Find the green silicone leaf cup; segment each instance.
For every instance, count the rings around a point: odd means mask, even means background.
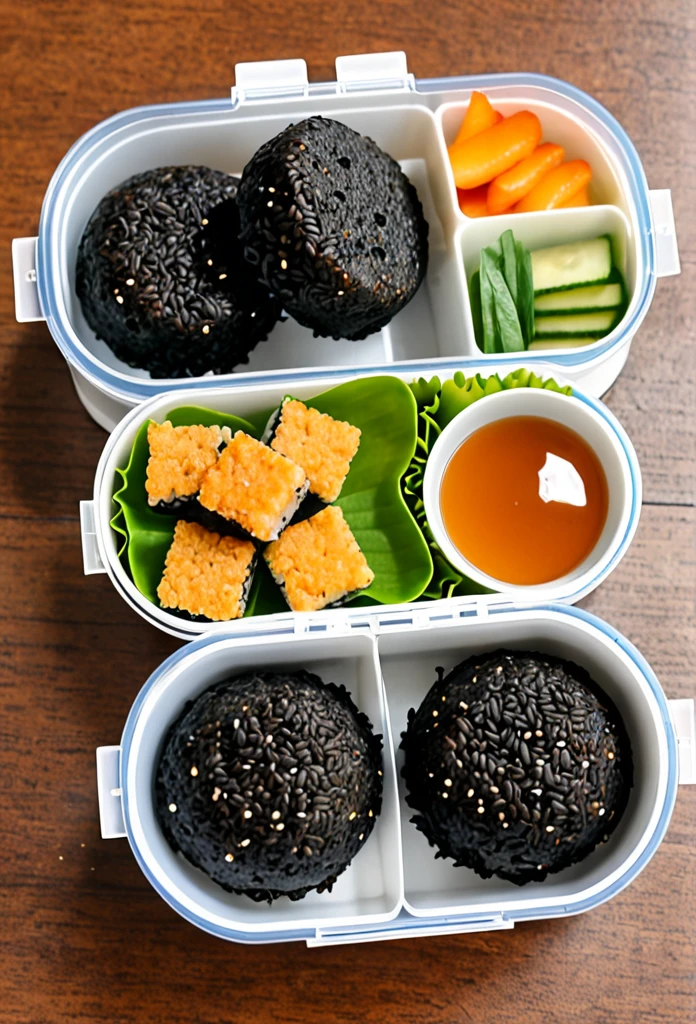
[[[417,440],[417,404],[409,387],[397,378],[385,376],[348,382],[306,401],[307,405],[360,428],[361,442],[337,502],[376,577],[370,587],[356,599],[361,603],[400,604],[418,599],[428,585],[433,572],[433,562],[427,542],[409,509],[401,490],[401,479],[413,458]],[[127,467],[118,471],[123,483],[113,496],[119,509],[110,524],[122,539],[121,557],[140,593],[157,605],[156,593],[177,519],[155,513],[147,504],[145,484],[148,457],[147,426],[144,422],[136,437]],[[253,417],[253,424],[236,417],[193,406],[175,409],[166,415],[175,426],[196,423],[225,426],[259,437],[271,411]],[[260,557],[246,610],[245,616],[287,611],[287,604]]]
[[[410,388],[396,377],[384,376],[348,382],[307,401],[307,405],[341,420],[350,422],[362,431],[360,445],[336,504],[340,507],[375,576],[373,583],[362,595],[382,604],[410,602],[420,597],[431,578],[433,567],[428,546],[401,493],[401,478],[408,468],[416,447],[417,435],[417,406]]]

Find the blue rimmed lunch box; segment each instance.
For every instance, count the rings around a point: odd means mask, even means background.
[[[513,596],[507,592],[456,596],[369,607],[349,605],[313,613],[285,611],[215,623],[187,622],[154,603],[138,590],[124,563],[120,535],[111,527],[114,491],[138,433],[151,419],[159,423],[186,402],[253,419],[282,399],[290,381],[167,392],[132,410],[110,435],[98,467],[93,498],[81,505],[85,572],[107,573],[119,594],[147,623],[192,642],[173,655],[148,680],[133,706],[119,746],[98,748],[97,756],[102,832],[105,837],[127,836],[138,862],[156,891],[189,921],[217,936],[243,942],[303,940],[316,945],[512,927],[517,920],[560,916],[588,910],[619,892],[648,863],[666,829],[675,798],[677,781],[696,781],[693,701],[667,701],[652,671],[632,645],[602,621],[571,606],[611,573],[628,547],[637,526],[641,501],[640,470],[630,440],[607,408],[574,384],[572,398],[557,394],[550,397],[582,411],[612,442],[617,459],[609,489],[615,494],[615,541],[601,562],[594,560],[583,577],[570,575],[550,593],[541,587]],[[398,749],[409,708],[418,706],[432,682],[436,664],[450,669],[469,654],[500,648],[543,651],[578,663],[610,695],[625,721],[634,754],[635,782],[625,816],[615,834],[585,860],[540,883],[519,887],[499,879],[482,880],[473,871],[439,860],[412,823],[401,777],[402,756]],[[374,833],[330,893],[311,893],[297,904],[285,897],[265,907],[226,892],[168,847],[154,813],[153,780],[164,737],[183,706],[213,682],[243,669],[270,670],[307,668],[346,687],[383,737],[384,805]],[[336,370],[291,383],[294,396],[304,400],[360,375]],[[477,407],[504,401],[506,392],[478,400]],[[538,366],[543,378],[556,369]],[[498,363],[486,368],[503,372]]]
[[[309,84],[303,60],[237,65],[233,98],[147,107],[121,113],[97,126],[74,145],[56,171],[45,197],[38,238],[16,239],[12,247],[18,320],[45,320],[68,364],[80,399],[97,422],[112,431],[97,469],[94,496],[80,508],[86,573],[106,572],[124,600],[150,624],[192,642],[175,653],[147,681],[132,707],[119,746],[98,748],[97,769],[102,835],[127,837],[145,876],[164,899],[190,922],[219,937],[247,943],[303,939],[312,945],[505,928],[520,920],[568,915],[591,909],[622,890],[649,861],[667,829],[679,781],[696,780],[693,701],[668,702],[650,668],[630,643],[601,621],[570,606],[603,580],[626,552],[637,526],[641,496],[640,473],[631,443],[612,415],[596,400],[616,379],[653,296],[657,277],[679,272],[669,191],[650,192],[636,151],[620,125],[595,101],[567,83],[537,75],[507,74],[416,81],[409,73],[403,53],[345,56],[336,60],[336,82]],[[287,393],[309,398],[324,388],[357,378],[392,375],[407,383],[417,376],[507,373],[521,366],[572,384],[575,396],[611,435],[625,471],[615,547],[595,570],[569,579],[551,596],[530,590],[525,598],[506,594],[468,595],[407,603],[261,615],[213,626],[177,619],[139,593],[120,556],[118,539],[111,526],[114,491],[139,426],[185,402],[242,413],[271,406]],[[75,293],[76,252],[88,218],[105,192],[139,171],[192,161],[238,175],[258,146],[292,121],[311,113],[329,115],[370,136],[400,163],[417,188],[430,228],[430,264],[425,282],[411,303],[378,333],[360,342],[321,342],[290,319],[278,324],[238,373],[223,376],[156,380],[118,360],[87,326]],[[635,754],[635,785],[619,829],[587,859],[543,881],[520,888],[438,860],[411,822],[400,775],[399,742],[409,708],[421,702],[437,664],[450,668],[468,654],[501,647],[542,650],[578,662],[606,690],[623,716]],[[384,806],[374,833],[331,891],[262,906],[226,892],[170,849],[156,821],[153,797],[154,766],[168,728],[186,702],[236,668],[311,667],[347,687],[384,737]],[[621,320],[609,335],[580,349],[485,356],[476,344],[468,290],[479,252],[509,226],[525,245],[539,247],[611,233],[628,300]],[[570,158],[586,156],[594,170],[595,206],[472,220],[460,211],[447,150],[473,89],[484,90],[503,114],[531,108]]]

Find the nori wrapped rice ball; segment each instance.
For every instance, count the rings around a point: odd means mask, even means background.
[[[328,891],[368,839],[382,806],[381,737],[374,735],[368,718],[356,708],[347,691],[306,671],[251,671],[218,683],[190,702],[170,729],[161,754],[156,781],[156,810],[168,844],[228,891],[243,894],[258,902],[286,896],[296,901],[312,890]]]
[[[266,337],[281,314],[281,304],[268,293],[244,259],[239,235],[239,214],[236,201],[239,179],[219,171],[197,166],[163,167],[133,176],[103,197],[82,235],[77,258],[76,288],[87,323],[121,360],[134,367],[148,370],[153,378],[177,378],[227,372],[248,361],[249,352]]]
[[[358,340],[381,329],[411,300],[425,276],[428,258],[428,227],[415,189],[397,163],[370,140],[335,120],[315,116],[289,127],[261,147],[244,169],[238,198],[245,255],[257,268],[260,279],[282,299],[286,312],[317,335]]]
[[[412,821],[438,851],[436,856],[453,858],[456,866],[470,867],[485,879],[494,874],[520,885],[542,879],[584,858],[616,828],[626,806],[633,778],[630,744],[618,711],[582,667],[542,654],[501,650],[468,658],[446,675],[438,668],[438,678],[417,711],[410,710],[402,745],[405,752],[404,776],[410,806],[418,812]]]

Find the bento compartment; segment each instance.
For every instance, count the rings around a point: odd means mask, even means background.
[[[425,281],[409,304],[381,332],[384,343],[390,346],[385,352],[384,363],[421,359],[424,355],[423,348],[424,343],[430,347],[430,358],[436,359],[448,356],[464,356],[472,353],[473,333],[469,333],[466,324],[466,285],[457,253],[455,238],[456,228],[453,222],[443,221],[437,212],[443,205],[441,195],[437,197],[436,188],[442,188],[444,175],[439,176],[433,189],[433,175],[424,159],[402,161],[402,168],[417,189],[429,227],[429,261]],[[352,344],[360,350],[359,359],[364,365],[367,361],[362,352],[362,346],[372,341],[369,337],[363,342],[339,344]]]
[[[379,636],[378,645],[396,754],[401,812],[404,865],[405,905],[416,916],[440,916],[468,912],[530,910],[529,916],[544,916],[571,911],[587,901],[601,902],[642,855],[659,821],[666,795],[668,767],[667,741],[657,700],[643,674],[615,641],[593,625],[554,611],[515,612],[491,619],[436,626]],[[530,883],[521,887],[495,877],[485,880],[469,869],[453,866],[452,861],[435,857],[435,850],[409,820],[415,812],[405,802],[405,788],[401,774],[404,753],[398,749],[410,707],[417,708],[436,679],[436,665],[446,672],[470,655],[503,648],[539,651],[565,658],[583,666],[614,702],[623,718],[632,745],[635,779],[629,802],[621,822],[606,844],[600,845],[587,858],[538,884]]]
[[[496,217],[467,220],[460,228],[457,236],[467,284],[466,295],[469,321],[471,321],[471,304],[469,290],[472,276],[479,269],[481,248],[498,244],[499,237],[507,230],[512,230],[514,237],[532,251],[538,249],[606,236],[610,236],[613,261],[623,278],[626,290],[626,304],[622,317],[612,330],[592,344],[584,346],[582,351],[591,354],[595,348],[620,335],[625,321],[631,317],[638,300],[638,261],[640,257],[639,241],[632,232],[629,220],[618,206],[592,206],[590,207],[519,214],[504,214]],[[548,349],[548,356],[551,360],[555,351],[573,351],[566,349]],[[483,354],[475,340],[473,352]],[[525,353],[515,353],[517,359]]]
[[[122,784],[126,788],[129,835],[150,877],[180,912],[197,915],[210,927],[257,933],[391,920],[398,913],[403,896],[398,801],[389,729],[373,639],[364,635],[304,638],[292,635],[223,641],[195,651],[181,659],[152,686],[139,709],[133,727]],[[153,783],[164,736],[186,703],[211,685],[243,669],[271,669],[278,665],[291,671],[303,668],[347,688],[358,708],[369,716],[375,732],[383,735],[383,809],[369,839],[329,893],[312,892],[297,903],[285,897],[265,905],[227,892],[170,848],[159,826],[155,812]]]
[[[358,478],[353,510],[345,512],[359,546],[367,534],[366,552],[375,538],[384,537],[376,546],[387,552],[387,561],[376,567],[375,600],[385,604],[415,600],[426,586],[432,567],[425,540],[401,497],[398,473],[412,455],[416,429],[415,405],[402,375],[366,376],[346,380],[312,377],[310,381],[271,383],[234,389],[222,386],[165,393],[133,412],[107,442],[95,479],[95,535],[101,563],[107,569],[120,593],[145,619],[161,629],[188,640],[204,634],[221,635],[232,630],[251,633],[278,627],[292,628],[293,616],[279,586],[268,576],[260,556],[257,572],[262,597],[256,605],[253,596],[247,617],[220,621],[190,620],[160,606],[157,593],[177,516],[159,516],[146,506],[145,461],[136,473],[126,473],[126,488],[137,498],[124,502],[134,514],[134,531],[126,538],[124,505],[114,500],[114,494],[125,486],[121,472],[129,466],[136,441],[136,465],[139,451],[147,460],[147,421],[162,423],[183,407],[205,407],[216,423],[220,414],[251,420],[260,434],[269,417],[288,394],[301,401],[318,397],[340,385],[336,397],[344,403],[334,408],[336,419],[363,425],[360,448],[373,467]],[[356,604],[341,607],[310,610],[299,615],[319,613],[339,620],[359,613]],[[391,470],[384,462],[384,443],[387,434],[393,437]],[[124,545],[138,535],[139,552],[132,562]],[[187,421],[199,421],[197,410],[188,408]],[[379,475],[380,488],[373,488],[372,476]],[[310,502],[308,512],[319,510]],[[217,524],[207,527],[218,533]],[[148,519],[138,517],[141,510]]]
[[[424,106],[339,110],[334,115],[350,127],[370,137],[401,164],[416,186],[430,226],[430,269],[414,300],[383,330],[359,342],[313,337],[312,331],[290,320],[276,325],[268,338],[252,351],[250,363],[240,365],[238,372],[284,370],[295,368],[388,364],[396,360],[436,358],[450,352],[440,336],[445,330],[439,308],[451,300],[448,267],[451,260],[451,205],[449,197],[447,158],[437,132],[434,114]],[[127,378],[149,379],[148,371],[131,367],[115,357],[107,345],[97,339],[85,319],[75,291],[76,257],[80,239],[90,216],[105,193],[136,173],[167,165],[200,164],[238,176],[261,145],[299,117],[280,113],[256,118],[233,116],[231,111],[212,113],[206,117],[182,113],[151,117],[132,123],[104,137],[75,173],[71,195],[62,212],[58,259],[65,318],[82,345],[104,365]],[[219,376],[220,380],[234,379],[238,373]],[[330,118],[333,111],[321,111]]]
[[[542,142],[551,142],[564,147],[564,161],[580,159],[587,161],[592,169],[592,178],[589,188],[590,202],[618,206],[626,216],[631,216],[630,194],[628,184],[611,148],[607,146],[594,125],[595,118],[579,106],[564,99],[562,104],[549,88],[500,85],[481,89],[496,110],[506,117],[523,110],[529,110],[538,116],[542,126]],[[448,146],[454,141],[469,104],[468,98],[465,102],[445,103],[435,111],[439,131],[444,145]],[[463,222],[471,220],[460,212],[452,168],[447,160],[451,202],[455,213]]]

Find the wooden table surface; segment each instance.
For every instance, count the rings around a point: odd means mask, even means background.
[[[134,105],[226,95],[237,61],[304,56],[313,79],[330,80],[336,54],[404,48],[417,77],[520,70],[558,75],[594,95],[616,115],[638,146],[651,187],[672,187],[683,269],[681,277],[662,280],[624,371],[606,399],[635,442],[644,474],[644,506],[636,541],[615,574],[582,605],[612,622],[643,650],[670,697],[694,696],[695,636],[696,312],[694,1],[585,0],[585,4],[392,0],[333,4],[164,1],[0,0],[0,567],[0,1022],[287,1022],[354,1021],[444,1024],[464,1022],[681,1022],[696,1020],[695,934],[696,787],[681,788],[667,837],[643,875],[613,901],[581,917],[519,925],[513,931],[311,950],[300,944],[252,948],[217,941],[182,921],[147,885],[125,841],[102,842],[98,830],[94,754],[98,744],[117,742],[130,705],[144,679],[178,644],[145,624],[118,597],[107,577],[82,576],[77,502],[91,495],[95,466],[107,435],[87,417],[72,389],[67,369],[44,324],[18,325],[13,318],[10,239],[36,233],[42,198],[56,165],[75,139],[103,118]]]

